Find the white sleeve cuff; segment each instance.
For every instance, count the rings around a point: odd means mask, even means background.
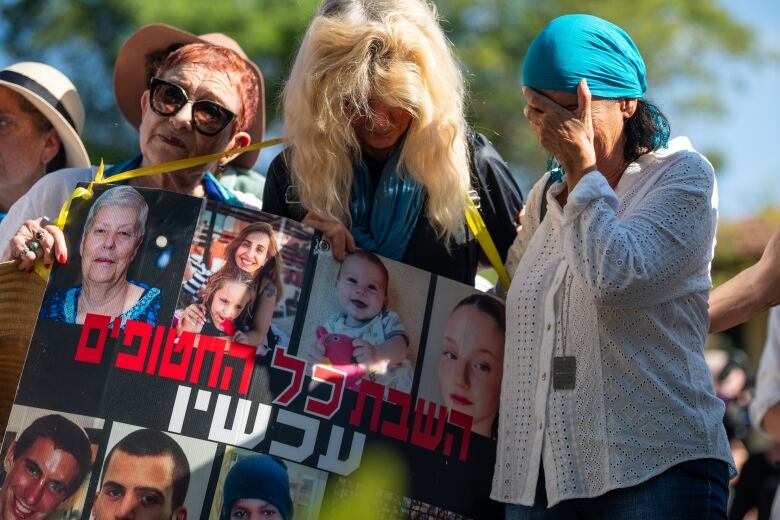
[[[588,173],[580,179],[574,189],[570,192],[565,206],[563,209],[563,220],[564,224],[569,223],[576,219],[581,212],[593,201],[597,199],[604,199],[615,211],[618,207],[619,201],[614,191],[605,178],[599,171],[595,170]]]

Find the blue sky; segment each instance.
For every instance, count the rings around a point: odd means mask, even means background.
[[[721,60],[718,69],[718,81],[712,87],[718,89],[725,109],[722,117],[697,117],[693,114],[679,115],[664,108],[671,122],[674,135],[688,135],[695,147],[701,150],[717,148],[723,152],[727,164],[717,172],[719,187],[721,216],[728,218],[742,218],[756,214],[769,205],[780,206],[780,99],[780,63],[759,67],[744,60]],[[737,20],[753,28],[759,48],[771,48],[780,53],[780,3],[776,0],[720,0],[721,5]]]

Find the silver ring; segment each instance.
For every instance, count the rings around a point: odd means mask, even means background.
[[[26,247],[20,251],[19,256],[20,259],[25,256],[30,252],[30,249]]]
[[[35,232],[34,237],[37,241],[39,241],[43,239],[45,235],[43,230],[39,230]]]

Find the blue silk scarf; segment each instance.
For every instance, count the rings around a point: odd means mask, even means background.
[[[395,260],[402,259],[421,212],[425,195],[424,187],[416,182],[406,170],[397,168],[403,142],[392,154],[383,167],[378,184],[375,188],[370,172],[362,162],[353,166],[353,179],[350,203],[350,211],[352,219],[352,234],[358,247]]]

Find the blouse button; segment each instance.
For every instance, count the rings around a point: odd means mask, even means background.
[[[546,380],[546,373],[543,373],[541,376],[541,380],[544,381]]]
[[[549,322],[546,327],[547,330],[549,331],[551,329],[551,325]]]

